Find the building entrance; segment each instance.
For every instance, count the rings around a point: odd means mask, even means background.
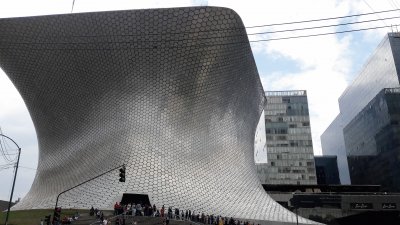
[[[149,196],[146,194],[138,194],[128,193],[124,193],[121,200],[121,204],[125,205],[134,203],[137,204],[147,205],[151,205],[150,203]]]

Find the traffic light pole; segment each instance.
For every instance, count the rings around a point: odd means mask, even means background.
[[[21,149],[15,141],[9,137],[5,135],[0,133],[0,136],[2,136],[12,141],[18,148],[18,154],[17,163],[15,168],[15,172],[13,182],[11,194],[10,199],[8,206],[8,208],[6,216],[5,225],[9,224],[8,223],[9,214],[11,206],[13,194],[16,180],[17,173],[19,164]]]
[[[69,191],[86,183],[98,178],[99,177],[100,177],[110,172],[122,167],[125,167],[125,164],[119,166],[109,170],[97,176],[83,182],[68,189],[58,194],[56,201],[55,207],[54,210],[53,219],[54,221],[54,217],[56,213],[57,205],[58,207],[58,202],[60,195],[61,195]]]

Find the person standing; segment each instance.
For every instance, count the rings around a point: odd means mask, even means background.
[[[164,204],[161,209],[161,217],[164,217],[165,209]]]

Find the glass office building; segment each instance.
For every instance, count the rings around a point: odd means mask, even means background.
[[[257,164],[257,171],[263,184],[316,184],[316,177],[309,114],[307,96],[306,91],[276,91],[266,92],[266,103],[264,109],[265,117],[266,139],[268,163]]]
[[[317,183],[320,185],[329,185],[327,184],[333,185],[340,184],[339,174],[338,170],[337,161],[337,156],[315,156],[316,173],[317,177]]]
[[[380,185],[383,191],[399,192],[400,190],[400,92],[400,88],[392,88],[390,89],[384,89],[372,100],[364,107],[343,130],[346,148],[348,153],[348,160],[351,179],[353,184],[375,184]]]
[[[341,182],[343,184],[350,184],[350,179],[348,163],[349,157],[355,152],[352,150],[350,151],[345,143],[345,139],[349,139],[343,131],[348,125],[382,89],[399,87],[399,77],[397,71],[399,69],[400,57],[400,33],[389,33],[382,41],[362,69],[357,77],[346,89],[339,99],[339,103],[340,113],[321,136],[322,151],[324,155],[337,155]],[[365,154],[369,154],[369,150],[362,148],[357,151]]]

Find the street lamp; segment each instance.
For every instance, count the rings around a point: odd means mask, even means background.
[[[291,210],[295,209],[296,219],[296,223],[297,225],[299,224],[298,221],[298,212],[299,204],[299,200],[296,195],[297,193],[297,191],[292,193],[292,198],[290,199],[291,209]]]
[[[9,224],[8,223],[9,214],[11,206],[12,200],[15,184],[18,169],[19,161],[20,157],[21,149],[15,141],[9,137],[5,135],[0,133],[0,136],[2,136],[12,141],[18,148],[18,155],[16,167],[14,177],[12,188],[10,199],[6,216],[5,225]]]

